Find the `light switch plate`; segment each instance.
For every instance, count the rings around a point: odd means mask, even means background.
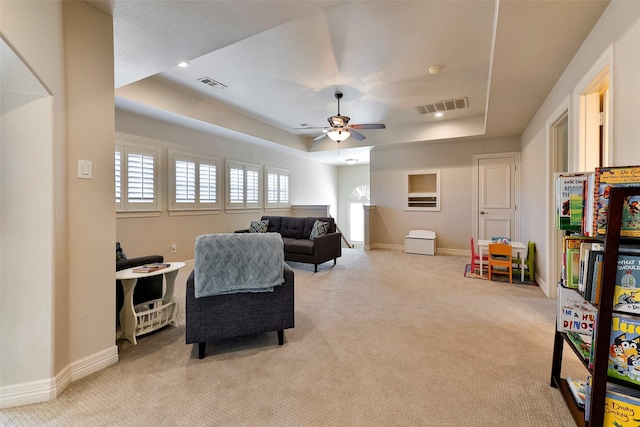
[[[78,160],[78,178],[83,179],[92,179],[92,161],[86,160]]]

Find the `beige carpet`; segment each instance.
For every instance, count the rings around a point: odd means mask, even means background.
[[[398,251],[345,249],[336,267],[326,262],[315,275],[312,266],[294,263],[296,288],[296,327],[285,332],[285,346],[278,347],[276,332],[208,344],[206,359],[198,360],[196,347],[184,343],[184,283],[192,266],[183,269],[177,279],[181,324],[139,339],[138,347],[119,340],[120,363],[71,384],[60,397],[50,402],[0,411],[0,424],[11,426],[421,426],[570,426],[574,425],[558,391],[549,386],[556,301],[545,298],[538,287],[477,280],[462,277],[468,257],[411,255]],[[585,370],[572,354],[566,353],[565,375],[586,376]]]

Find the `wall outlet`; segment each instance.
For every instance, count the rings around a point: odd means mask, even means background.
[[[177,246],[176,244],[172,244],[171,247],[171,253],[175,253],[177,250]]]

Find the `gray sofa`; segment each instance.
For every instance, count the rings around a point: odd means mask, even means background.
[[[277,232],[282,236],[284,243],[284,253],[286,261],[290,261],[314,264],[314,271],[318,272],[318,265],[331,260],[336,264],[337,258],[341,257],[342,241],[341,243],[342,235],[337,230],[334,218],[328,217],[308,217],[304,218],[281,216],[262,216],[261,220],[269,220],[267,232]],[[313,240],[310,240],[310,235],[316,219],[330,224],[327,234],[317,237]],[[237,232],[247,232],[250,230],[246,229]]]

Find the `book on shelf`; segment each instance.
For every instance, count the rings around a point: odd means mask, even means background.
[[[640,318],[630,316],[614,312],[612,314],[612,325],[611,336],[609,344],[609,357],[607,374],[611,377],[633,385],[640,385],[640,354],[638,350],[640,346]]]
[[[585,407],[586,393],[586,386],[587,388],[586,380],[582,380],[570,377],[567,377],[566,380],[569,388],[576,403],[579,407],[583,408]]]
[[[556,215],[556,219],[555,223],[557,229],[575,232],[581,232],[582,230],[585,207],[584,202],[584,183],[593,172],[580,172],[578,173],[559,173],[555,174],[556,181],[556,203],[555,207]]]
[[[591,336],[571,331],[566,332],[568,338],[576,349],[585,360],[590,360],[591,354]]]
[[[611,383],[607,383],[606,388],[603,427],[636,427],[640,426],[640,394],[635,390],[630,389]],[[586,381],[585,396],[585,421],[589,421],[590,415],[592,381],[590,376]]]
[[[595,321],[597,310],[580,295],[576,290],[565,287],[559,284],[558,287],[558,298],[557,302],[558,306],[557,321],[557,330],[561,332],[575,332],[591,337]]]
[[[593,214],[592,227],[592,235],[599,234],[601,235],[606,233],[607,220],[608,214],[609,194],[611,186],[621,187],[640,186],[640,166],[625,166],[623,167],[604,167],[596,168],[594,176]],[[631,196],[626,198],[623,208],[622,215],[622,221],[620,235],[627,237],[640,237],[640,196]]]
[[[580,244],[579,272],[578,277],[578,290],[585,293],[588,296],[587,289],[591,287],[588,281],[589,272],[590,264],[590,259],[591,251],[603,251],[605,246],[601,243],[588,241]]]
[[[589,254],[585,288],[585,298],[595,305],[599,304],[600,289],[602,280],[602,269],[604,257],[604,250],[591,250]]]
[[[616,267],[616,275],[614,293],[613,309],[620,312],[635,314],[640,314],[640,253],[622,252],[625,250],[620,247]]]
[[[133,273],[147,273],[154,272],[168,267],[171,265],[168,263],[149,263],[151,264],[146,264],[138,267],[134,267],[132,270]]]
[[[579,289],[580,267],[580,254],[581,256],[580,248],[583,243],[591,243],[599,241],[587,236],[575,236],[565,236],[563,239],[563,262],[562,281],[565,286],[574,289]]]

